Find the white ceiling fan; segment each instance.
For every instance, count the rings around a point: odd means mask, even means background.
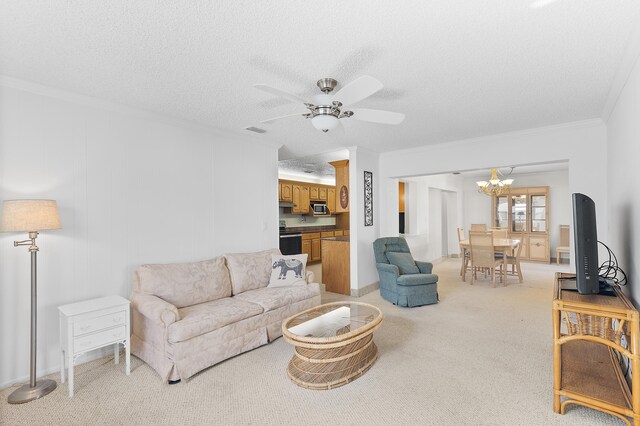
[[[308,111],[262,120],[261,123],[271,123],[277,120],[301,116],[306,118],[310,118],[314,127],[325,132],[336,128],[341,118],[351,118],[364,121],[386,124],[400,124],[406,116],[401,113],[372,109],[354,108],[346,109],[346,108],[372,95],[384,87],[382,83],[373,77],[365,75],[354,80],[343,87],[334,94],[330,94],[337,85],[337,80],[330,78],[324,78],[317,81],[317,85],[323,93],[312,96],[312,104],[297,96],[265,84],[257,84],[253,86],[258,89],[284,98],[294,102],[302,103]]]

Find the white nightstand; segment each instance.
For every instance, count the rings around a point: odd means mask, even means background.
[[[109,296],[66,305],[59,306],[61,357],[61,383],[65,383],[65,359],[68,366],[68,390],[69,398],[73,397],[74,362],[77,357],[89,351],[110,345],[114,345],[114,352],[115,364],[119,364],[119,344],[123,344],[126,351],[126,374],[130,375],[130,301],[120,296]]]

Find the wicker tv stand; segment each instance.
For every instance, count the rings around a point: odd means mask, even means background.
[[[581,295],[574,291],[561,290],[561,282],[575,274],[556,273],[553,306],[553,330],[554,346],[553,350],[554,372],[554,412],[564,414],[567,404],[578,404],[613,415],[632,425],[629,418],[633,419],[633,424],[640,426],[640,382],[639,333],[639,314],[627,297],[618,288],[614,288],[616,296]],[[624,374],[629,368],[631,377],[630,386]]]

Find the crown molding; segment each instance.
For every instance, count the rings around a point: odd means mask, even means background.
[[[0,86],[56,99],[83,106],[140,118],[159,123],[172,125],[178,127],[200,131],[216,136],[233,139],[239,139],[253,142],[278,150],[283,144],[260,138],[260,136],[247,133],[235,132],[210,126],[195,122],[121,104],[62,89],[56,88],[3,75],[0,75]]]
[[[391,151],[387,151],[380,154],[380,158],[400,154],[420,153],[431,150],[435,148],[459,146],[496,140],[511,138],[523,137],[541,134],[556,132],[562,130],[567,130],[593,127],[601,125],[605,125],[604,121],[600,118],[594,118],[583,120],[570,122],[521,130],[495,134],[465,139],[458,140],[425,145],[417,147]]]
[[[602,119],[607,123],[616,106],[619,98],[628,81],[630,75],[637,63],[640,57],[640,25],[637,25],[628,42],[623,58],[614,78],[608,94],[602,114]]]

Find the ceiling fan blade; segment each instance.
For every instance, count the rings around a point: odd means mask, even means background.
[[[372,95],[383,88],[383,84],[373,77],[365,75],[354,80],[347,84],[335,93],[334,98],[335,100],[341,102],[345,106],[351,105],[364,99]]]
[[[260,123],[270,124],[271,123],[278,120],[287,118],[303,116],[307,114],[309,114],[305,112],[301,113],[298,113],[285,115],[260,121]]]
[[[365,121],[384,124],[399,124],[405,119],[405,115],[401,113],[380,110],[370,109],[349,109],[353,112],[353,116],[351,118],[360,120]]]
[[[258,89],[277,96],[287,99],[293,102],[306,103],[304,99],[292,94],[273,87],[269,86],[265,84],[255,84],[254,87]]]

